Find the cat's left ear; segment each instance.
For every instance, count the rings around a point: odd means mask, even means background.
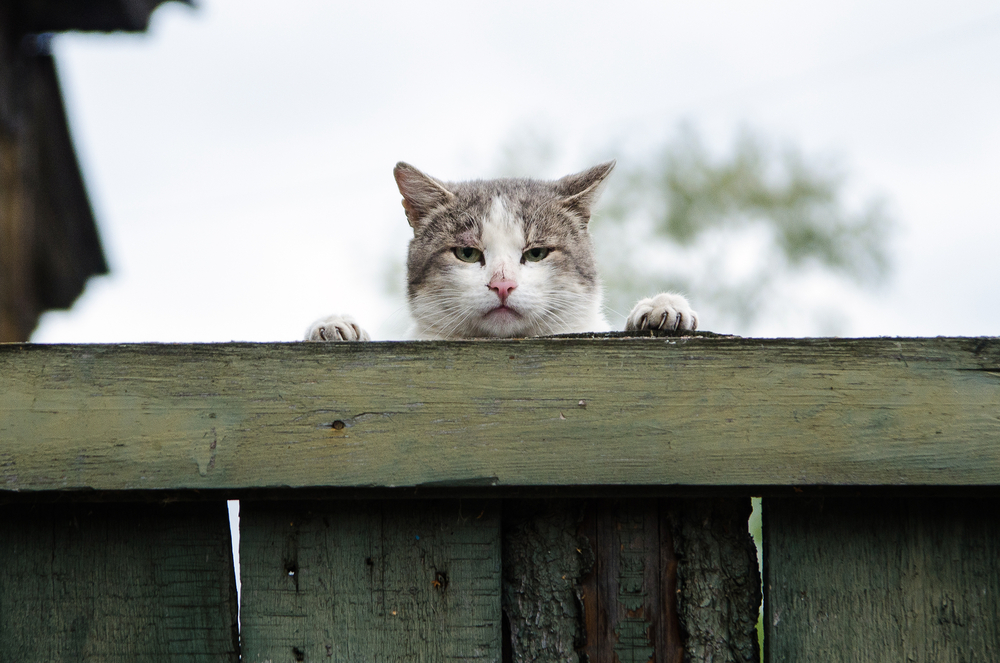
[[[616,161],[612,160],[604,163],[582,172],[566,176],[555,182],[556,191],[563,197],[563,204],[581,216],[585,222],[589,222],[591,208],[596,202],[603,188],[603,183],[616,165]]]

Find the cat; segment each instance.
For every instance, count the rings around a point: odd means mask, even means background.
[[[413,230],[407,261],[407,297],[413,324],[407,336],[411,339],[507,338],[604,331],[611,329],[602,312],[602,289],[596,270],[592,240],[588,230],[591,210],[616,162],[611,161],[555,181],[509,178],[451,183],[436,179],[401,161],[393,171],[408,222]],[[626,330],[665,329],[696,330],[699,318],[682,294],[663,293],[638,301],[626,320]],[[334,315],[315,321],[306,331],[306,341],[369,341],[371,336],[349,315]]]

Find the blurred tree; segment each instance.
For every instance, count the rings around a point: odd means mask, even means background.
[[[705,330],[751,334],[765,322],[794,313],[808,322],[795,328],[795,334],[833,335],[843,333],[850,320],[850,306],[835,297],[828,286],[873,287],[883,283],[890,272],[889,247],[892,225],[881,199],[865,201],[858,212],[847,205],[846,178],[832,159],[805,155],[795,148],[773,149],[761,135],[746,129],[738,135],[730,154],[714,158],[692,127],[683,124],[672,139],[654,144],[643,153],[622,157],[591,222],[612,325],[622,329],[625,315],[639,298],[669,289],[689,295]],[[602,150],[599,157],[569,159],[553,136],[560,134],[557,127],[524,122],[509,135],[485,167],[470,165],[470,170],[494,176],[557,177],[627,152],[620,146]],[[386,290],[403,305],[403,263],[394,261],[386,270]],[[766,328],[788,329],[781,321]],[[822,295],[815,293],[817,285],[825,288]]]
[[[892,225],[880,200],[868,201],[859,212],[848,209],[845,199],[845,178],[829,160],[807,157],[793,147],[774,151],[759,135],[743,130],[729,156],[713,159],[693,129],[684,125],[674,139],[654,148],[631,166],[621,164],[606,193],[593,229],[603,267],[609,308],[626,313],[636,298],[664,288],[689,293],[698,311],[709,311],[712,330],[748,333],[762,314],[773,313],[771,302],[788,296],[779,293],[783,285],[808,273],[845,278],[863,287],[881,283],[889,273],[888,242]]]

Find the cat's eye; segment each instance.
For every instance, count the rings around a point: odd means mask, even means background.
[[[537,262],[543,260],[549,253],[549,248],[536,247],[526,250],[521,257],[528,262]]]
[[[471,263],[480,261],[482,257],[482,253],[480,250],[473,247],[455,247],[453,250],[456,257],[463,262]]]

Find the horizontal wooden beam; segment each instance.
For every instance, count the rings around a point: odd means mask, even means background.
[[[447,342],[292,344],[0,346],[0,491],[239,489],[298,487],[729,486],[1000,485],[1000,338],[866,339],[619,338],[613,337]]]

